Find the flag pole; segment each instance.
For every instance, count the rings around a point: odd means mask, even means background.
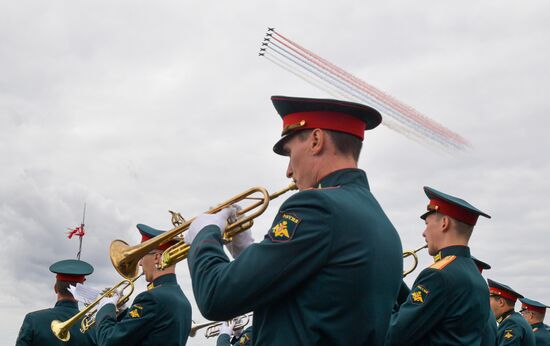
[[[77,255],[77,259],[80,260],[80,257],[82,249],[82,241],[83,235],[81,230],[81,233],[80,235],[79,233],[79,249]],[[86,203],[84,203],[83,218],[82,217],[81,229],[82,230],[84,230],[85,220],[86,207]]]

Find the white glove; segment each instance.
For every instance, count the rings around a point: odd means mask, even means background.
[[[221,326],[220,327],[220,335],[225,334],[232,336],[233,332],[233,329],[235,324],[234,320],[232,320],[228,323],[227,321],[223,322]]]
[[[214,225],[219,227],[222,235],[227,225],[227,220],[231,217],[235,217],[236,211],[234,207],[228,207],[215,214],[204,214],[200,215],[194,219],[189,228],[184,235],[184,240],[186,244],[191,245],[197,234],[205,227],[210,225]]]
[[[116,310],[116,308],[117,304],[120,297],[120,294],[117,289],[117,291],[115,291],[111,297],[106,297],[100,300],[100,301],[98,304],[97,311],[101,310],[102,307],[108,304],[113,304]]]
[[[74,299],[84,304],[89,304],[95,300],[96,300],[100,293],[100,290],[86,286],[80,283],[77,283],[76,286],[69,286],[68,289],[71,293],[73,295]]]
[[[233,258],[237,258],[247,247],[254,243],[254,240],[251,233],[250,229],[245,231],[238,234],[233,237],[231,242],[225,245],[227,248],[233,257]]]
[[[235,209],[235,212],[231,214],[229,218],[228,219],[228,223],[231,224],[236,222],[237,220],[242,218],[243,216],[244,218],[244,214],[237,216],[237,212],[238,214],[242,209],[242,207],[240,205],[236,204],[232,204],[230,207]]]

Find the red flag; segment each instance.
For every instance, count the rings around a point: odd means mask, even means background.
[[[69,240],[70,239],[75,235],[81,237],[82,237],[85,235],[85,231],[83,225],[77,227],[73,229],[68,228],[69,230],[69,232],[67,232],[68,236]]]

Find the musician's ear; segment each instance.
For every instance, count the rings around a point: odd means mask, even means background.
[[[313,154],[319,154],[324,148],[326,144],[326,132],[320,129],[315,129],[311,132],[310,137],[311,141],[310,142],[310,149]]]

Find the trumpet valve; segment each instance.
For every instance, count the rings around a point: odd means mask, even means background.
[[[232,241],[232,238],[236,235],[249,229],[253,226],[254,222],[253,220],[249,220],[249,221],[242,223],[244,224],[237,225],[237,226],[226,230],[223,235],[223,239],[224,243],[228,243]]]

